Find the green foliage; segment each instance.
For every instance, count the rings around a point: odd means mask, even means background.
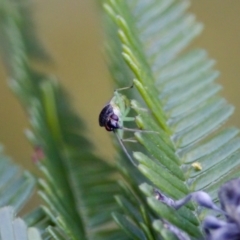
[[[25,171],[23,172],[21,168],[14,164],[12,162],[9,157],[5,156],[3,152],[3,148],[4,147],[0,146],[0,193],[1,191],[0,206],[1,208],[7,205],[9,205],[13,206],[16,211],[20,211],[23,206],[27,200],[28,200],[32,193],[35,183],[35,179],[29,172]]]
[[[84,136],[84,126],[82,122],[72,111],[64,92],[58,84],[56,80],[51,78],[45,74],[37,72],[32,68],[30,63],[31,59],[34,55],[29,48],[29,41],[25,37],[26,32],[34,36],[31,26],[18,23],[26,23],[26,15],[22,13],[24,7],[24,12],[28,13],[28,6],[26,2],[19,4],[12,2],[4,1],[2,5],[2,23],[1,32],[6,38],[3,44],[7,43],[4,60],[8,68],[11,79],[10,86],[22,102],[27,112],[32,129],[25,133],[34,146],[36,153],[38,165],[44,175],[44,179],[39,179],[40,193],[46,204],[43,209],[51,220],[51,224],[47,229],[46,235],[50,234],[55,239],[114,239],[122,236],[122,232],[119,231],[113,223],[111,216],[111,211],[119,209],[114,199],[114,195],[118,193],[119,188],[114,179],[114,168],[97,157],[92,152],[92,146]],[[34,213],[29,218],[38,217],[38,214]],[[40,219],[46,218],[41,211]],[[42,226],[36,218],[35,224]],[[30,47],[34,45],[30,43]]]
[[[18,166],[12,162],[10,158],[3,154],[3,148],[1,145],[0,150],[0,188],[1,192],[0,203],[0,235],[2,240],[16,239],[23,240],[28,240],[37,239],[35,240],[49,239],[49,234],[45,229],[49,227],[52,223],[46,215],[41,208],[37,209],[25,216],[23,220],[15,217],[15,213],[19,213],[22,208],[26,204],[33,193],[34,188],[36,184],[36,178],[32,176],[29,172],[23,170]]]
[[[140,128],[152,132],[135,132],[134,136],[139,144],[127,145],[128,150],[137,162],[137,168],[132,165],[120,149],[116,160],[116,167],[109,164],[93,154],[93,147],[85,136],[85,125],[72,110],[65,93],[54,77],[36,71],[31,64],[33,57],[44,61],[48,57],[38,42],[31,21],[29,6],[27,1],[3,0],[0,4],[0,47],[10,78],[10,87],[19,98],[28,115],[31,127],[26,133],[35,150],[35,160],[44,177],[38,179],[39,193],[45,204],[28,215],[24,219],[29,227],[29,231],[22,220],[13,220],[13,209],[4,207],[1,211],[9,221],[4,224],[20,227],[15,231],[24,232],[15,239],[27,239],[27,233],[37,234],[38,239],[94,239],[98,240],[129,239],[181,239],[198,238],[202,237],[200,225],[202,217],[191,202],[177,211],[157,200],[154,195],[154,189],[158,188],[165,194],[174,199],[182,198],[191,191],[203,190],[209,193],[213,200],[217,202],[217,190],[221,184],[231,178],[239,176],[239,151],[240,143],[238,135],[239,130],[235,128],[219,129],[234,110],[218,93],[221,87],[213,82],[219,74],[213,67],[214,61],[210,60],[204,50],[196,49],[180,54],[202,30],[202,25],[198,23],[193,15],[186,12],[190,1],[164,0],[134,0],[130,1],[116,0],[103,0],[104,16],[107,35],[106,49],[109,57],[109,68],[118,87],[129,86],[133,81],[134,89],[125,93],[131,100],[132,114],[136,115],[136,125]],[[1,156],[0,169],[1,174],[0,185],[5,192],[0,199],[0,206],[11,205],[18,210],[26,200],[32,190],[34,181],[30,174],[18,175],[19,168]],[[15,228],[6,228],[1,224],[0,229],[11,229],[5,234],[14,234]],[[180,233],[176,236],[172,233],[177,229]],[[41,236],[32,226],[40,229]]]
[[[132,94],[132,98],[138,99],[140,103],[132,100],[132,107],[137,114],[136,121],[138,128],[157,131],[159,134],[135,132],[135,137],[145,149],[132,154],[138,163],[138,170],[155,185],[143,184],[139,188],[148,196],[147,203],[156,212],[158,217],[163,218],[180,229],[186,232],[193,237],[199,237],[201,234],[198,227],[199,223],[193,205],[189,205],[178,211],[171,209],[154,198],[153,187],[159,188],[162,192],[175,199],[181,198],[191,191],[203,190],[209,193],[213,200],[217,201],[217,190],[222,183],[234,177],[239,176],[239,168],[240,164],[238,129],[230,128],[217,131],[233,112],[233,107],[217,94],[221,87],[213,82],[219,74],[212,68],[214,61],[209,60],[205,51],[197,49],[179,54],[202,29],[202,25],[196,22],[194,16],[186,12],[189,1],[146,1],[140,0],[128,1],[111,0],[105,1],[104,8],[109,17],[106,21],[110,44],[107,48],[110,56],[109,65],[114,78],[119,86],[133,78],[133,82],[141,97]],[[126,217],[115,215],[118,223],[129,235],[135,233],[137,239],[153,239],[146,234],[140,234],[144,229],[132,215],[130,210],[127,214],[136,225],[132,232],[126,225]],[[122,68],[123,59],[131,71]],[[121,51],[124,57],[120,58]],[[147,107],[148,111],[142,110]]]
[[[32,194],[36,181],[34,177],[28,172],[23,170],[12,162],[10,158],[3,154],[3,146],[0,146],[0,190],[1,194],[0,201],[0,232],[1,240],[19,239],[24,240],[32,239],[41,240],[40,234],[37,229],[33,228],[28,229],[24,221],[19,218],[14,218],[14,211],[19,212]],[[4,207],[10,205],[13,207]]]

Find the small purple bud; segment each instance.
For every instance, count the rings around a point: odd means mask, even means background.
[[[221,220],[220,220],[214,216],[208,216],[204,219],[203,224],[203,229],[217,229],[226,225],[226,222],[225,222]]]
[[[214,204],[212,201],[212,200],[208,194],[202,191],[197,191],[199,192],[195,192],[191,194],[192,196],[192,200],[193,200],[199,204],[197,205],[204,207],[212,209]]]

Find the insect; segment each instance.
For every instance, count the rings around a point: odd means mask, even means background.
[[[130,155],[127,151],[125,145],[124,147],[123,141],[127,141],[136,142],[135,140],[125,139],[123,139],[123,135],[124,131],[130,131],[134,132],[138,131],[143,132],[151,132],[153,131],[149,131],[137,129],[133,129],[124,127],[124,122],[130,121],[134,121],[136,119],[133,117],[128,117],[128,113],[131,111],[130,103],[126,96],[118,92],[120,91],[132,88],[133,86],[132,84],[130,87],[126,87],[118,89],[114,91],[114,94],[110,101],[106,104],[102,110],[99,115],[99,124],[101,127],[105,127],[106,130],[114,132],[117,137],[118,140],[124,151],[130,160],[135,166],[136,164]]]
[[[126,121],[134,121],[134,117],[127,117],[128,114],[130,110],[130,105],[129,101],[125,96],[118,92],[124,90],[134,87],[132,86],[118,89],[114,91],[114,94],[112,98],[104,107],[100,113],[99,118],[99,125],[102,127],[106,127],[104,128],[108,131],[113,131],[119,129],[123,129],[123,122]]]

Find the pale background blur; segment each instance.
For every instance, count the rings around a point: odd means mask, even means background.
[[[89,136],[93,141],[97,150],[103,157],[111,158],[113,152],[111,144],[109,140],[109,133],[98,126],[98,116],[99,112],[108,99],[111,97],[113,89],[110,80],[102,55],[102,32],[98,10],[93,1],[81,0],[33,0],[35,22],[40,36],[46,48],[54,59],[55,63],[45,69],[58,76],[61,82],[67,89],[72,98],[72,102],[76,111],[82,116],[87,123]],[[196,14],[198,20],[204,23],[205,29],[202,35],[195,40],[194,46],[205,48],[211,57],[217,60],[217,69],[221,71],[221,76],[218,81],[225,86],[222,94],[229,102],[236,106],[236,110],[234,115],[230,120],[230,124],[240,127],[240,106],[239,102],[240,70],[240,1],[198,0],[193,0],[190,11]],[[18,163],[27,168],[32,170],[36,168],[30,160],[31,152],[31,147],[24,136],[23,131],[27,126],[27,120],[18,101],[8,89],[4,69],[0,65],[0,142],[5,145],[7,154],[11,155]]]

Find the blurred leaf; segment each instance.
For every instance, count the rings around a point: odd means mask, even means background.
[[[117,236],[123,239],[122,234],[112,220],[111,212],[119,209],[114,199],[114,195],[119,193],[119,188],[115,180],[115,169],[98,157],[93,154],[93,148],[85,136],[86,128],[83,123],[73,111],[70,106],[65,92],[58,84],[56,79],[45,74],[36,72],[31,65],[32,55],[29,50],[29,39],[26,40],[26,30],[21,26],[30,27],[28,23],[29,10],[24,7],[24,1],[15,5],[4,0],[2,11],[8,13],[3,15],[3,26],[2,31],[8,45],[5,52],[7,58],[4,59],[9,67],[10,85],[12,89],[23,103],[28,115],[32,129],[25,132],[27,136],[34,146],[34,159],[37,165],[44,174],[44,179],[39,180],[40,191],[39,192],[46,204],[41,210],[37,210],[27,217],[30,224],[37,225],[43,232],[42,236],[46,238],[50,236],[56,239],[112,239]],[[20,26],[18,20],[15,16],[19,16],[23,24]],[[15,14],[8,14],[9,11]]]
[[[25,1],[18,2],[4,0],[0,6],[0,33],[3,58],[9,71],[11,87],[21,101],[29,117],[32,130],[25,133],[34,146],[37,164],[45,177],[39,180],[40,194],[46,205],[25,217],[29,223],[38,226],[44,239],[149,239],[174,239],[173,232],[178,238],[187,239],[185,232],[193,238],[203,237],[199,227],[198,213],[192,203],[177,211],[154,199],[154,188],[158,188],[165,194],[174,199],[181,198],[191,191],[203,190],[208,192],[215,201],[218,187],[225,181],[233,177],[239,176],[239,146],[238,129],[230,128],[217,131],[233,112],[233,107],[217,94],[222,87],[214,83],[219,73],[213,69],[214,61],[209,60],[205,51],[197,49],[178,55],[202,30],[202,25],[198,23],[193,15],[186,12],[190,1],[164,0],[134,0],[130,1],[114,0],[105,0],[103,5],[108,15],[106,18],[107,32],[110,36],[106,47],[109,55],[109,67],[118,86],[128,86],[132,81],[136,89],[125,93],[132,98],[131,105],[136,115],[136,124],[141,129],[153,131],[152,133],[137,132],[133,135],[139,144],[134,146],[127,145],[127,149],[131,150],[138,165],[136,170],[120,152],[117,168],[124,178],[116,183],[117,173],[116,169],[93,154],[93,148],[85,136],[85,126],[71,109],[64,91],[59,85],[56,79],[43,73],[39,73],[31,66],[31,60],[36,57],[41,58],[41,50],[31,24],[28,6]],[[112,211],[116,223],[127,233],[128,237],[112,222],[111,215]]]
[[[3,152],[3,148],[4,147],[0,146],[0,191],[1,195],[0,200],[0,208],[5,206],[10,205],[14,207],[15,211],[19,212],[24,205],[30,197],[32,195],[36,180],[29,172],[23,171],[20,167],[15,164],[13,164],[9,157],[5,156]]]
[[[33,240],[31,239],[38,240],[42,240],[41,236],[39,232],[36,228],[27,228],[27,227],[23,220],[19,218],[14,218],[14,211],[12,207],[5,207],[0,209],[0,223],[1,221],[0,228],[0,232],[1,240]]]

